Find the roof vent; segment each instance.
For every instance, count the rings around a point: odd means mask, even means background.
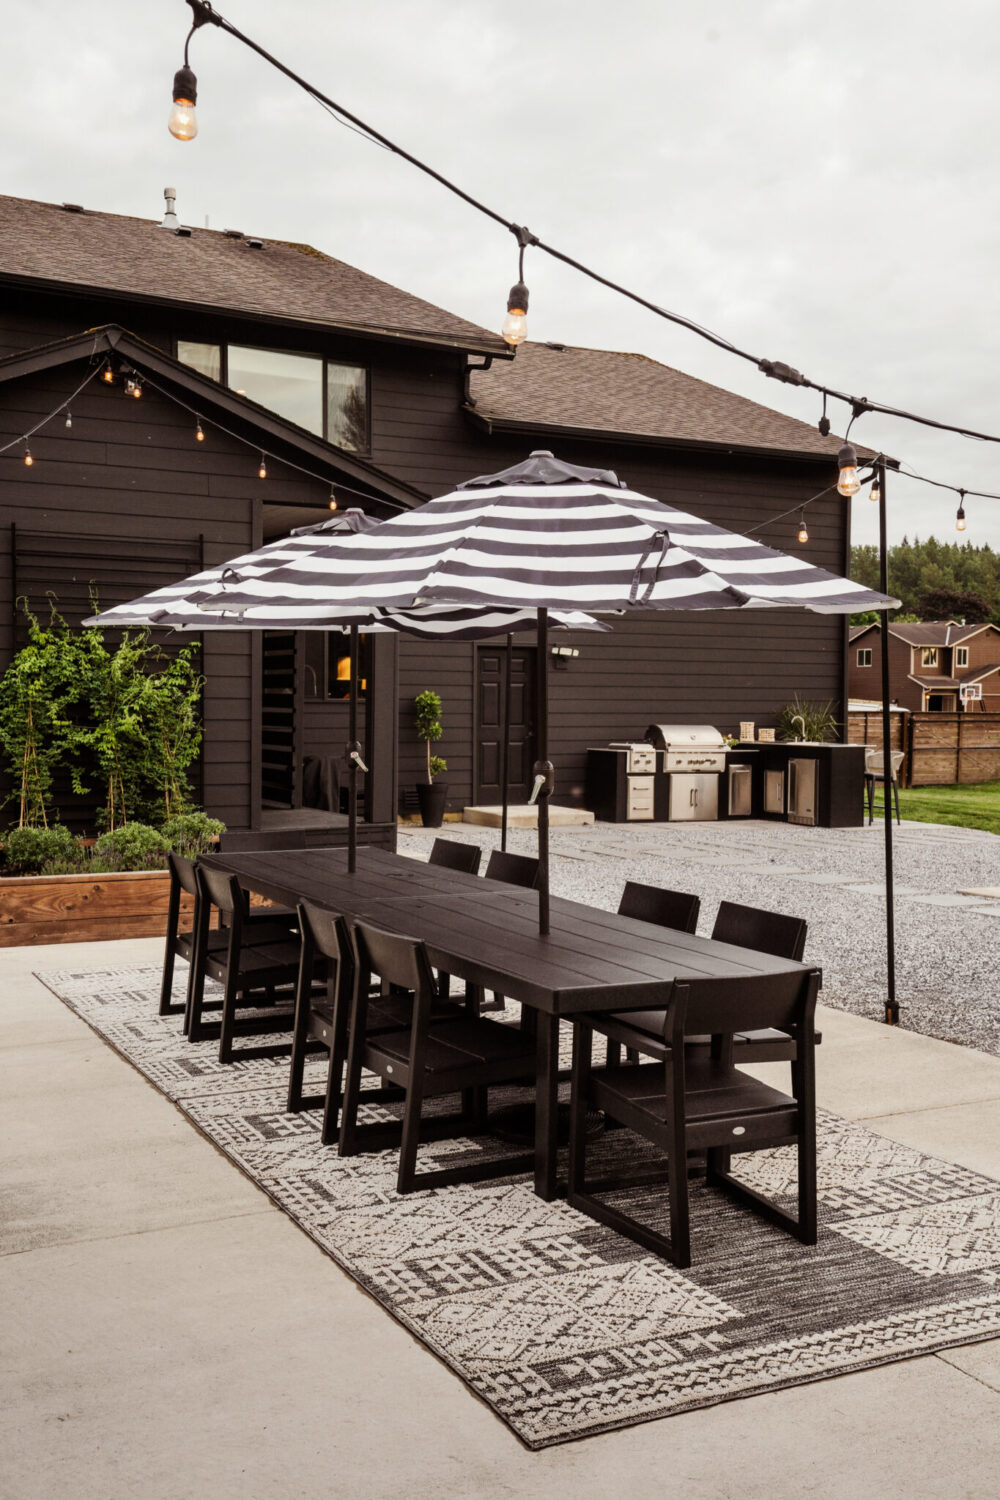
[[[82,205],[64,202],[60,206],[65,211],[72,213],[83,213],[84,209]]]
[[[178,226],[174,231],[175,235],[179,237],[191,237],[192,231],[190,227],[182,226]]]
[[[264,242],[259,239],[251,238],[246,241],[249,248],[253,250],[262,250]]]
[[[225,228],[223,231],[224,236],[233,239],[243,239],[243,232],[237,229],[231,228]]]
[[[176,189],[172,187],[165,187],[164,192],[166,206],[164,216],[159,227],[171,230],[177,230],[179,226],[175,208],[176,196]]]

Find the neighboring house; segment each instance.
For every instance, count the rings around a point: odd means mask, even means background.
[[[889,658],[891,701],[911,711],[951,712],[984,710],[1000,712],[1000,629],[993,624],[961,625],[951,621],[911,624],[898,623],[889,625]],[[849,690],[851,699],[881,700],[881,626],[877,623],[851,628],[849,655]],[[963,700],[962,687],[968,685],[979,688],[979,696]]]
[[[505,468],[541,446],[572,462],[615,468],[631,486],[741,532],[790,511],[760,539],[798,552],[796,507],[831,483],[839,439],[638,355],[528,343],[513,358],[498,336],[306,246],[10,198],[0,200],[0,445],[24,432],[78,388],[95,361],[135,372],[146,384],[138,402],[98,378],[72,404],[72,428],[60,418],[31,438],[32,467],[17,446],[0,459],[0,670],[17,644],[16,596],[42,603],[49,589],[71,619],[84,613],[91,580],[109,605],[329,514],[330,490],[379,519],[445,491],[468,477]],[[767,611],[630,617],[604,637],[578,636],[579,657],[551,677],[550,751],[557,767],[557,801],[581,798],[587,746],[642,735],[650,722],[766,723],[794,694],[844,704],[846,631],[839,617]],[[262,812],[301,802],[303,756],[339,754],[346,736],[342,636],[279,638],[205,634],[204,802],[232,826],[258,826]],[[388,823],[401,793],[419,779],[422,754],[413,734],[412,698],[426,687],[443,695],[450,806],[497,799],[498,650],[492,643],[443,646],[374,636],[366,647],[370,821]],[[843,573],[849,561],[849,504],[833,493],[810,507],[807,560]],[[534,649],[529,636],[517,647],[513,794],[524,795],[533,759],[531,714]]]

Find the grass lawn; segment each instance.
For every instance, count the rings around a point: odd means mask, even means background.
[[[986,783],[922,787],[900,789],[900,816],[905,820],[921,821],[979,829],[1000,835],[1000,780]],[[876,812],[880,814],[882,805],[881,792],[876,792]]]

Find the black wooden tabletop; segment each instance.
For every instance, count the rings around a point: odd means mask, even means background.
[[[656,1003],[665,982],[681,978],[696,987],[704,999],[729,997],[744,979],[805,970],[807,966],[553,897],[550,934],[538,933],[537,893],[380,850],[359,849],[357,872],[348,874],[346,850],[315,849],[249,852],[207,857],[207,865],[237,875],[244,887],[287,905],[303,900],[426,942],[432,964],[463,980],[495,990],[555,1017],[596,1008],[646,1008]]]

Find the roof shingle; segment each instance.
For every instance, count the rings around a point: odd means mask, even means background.
[[[651,439],[769,450],[835,457],[843,440],[832,435],[824,438],[815,427],[664,365],[644,355],[528,342],[520,346],[515,361],[495,363],[488,372],[473,373],[471,387],[477,415],[488,421],[647,436]],[[871,456],[871,450],[858,448],[859,456]]]
[[[470,350],[503,351],[506,347],[498,336],[309,246],[268,240],[260,250],[251,249],[246,239],[198,228],[181,237],[151,220],[91,211],[70,212],[56,205],[0,195],[0,278],[28,278],[43,282],[84,286],[123,295],[294,320],[319,325],[413,338]]]

